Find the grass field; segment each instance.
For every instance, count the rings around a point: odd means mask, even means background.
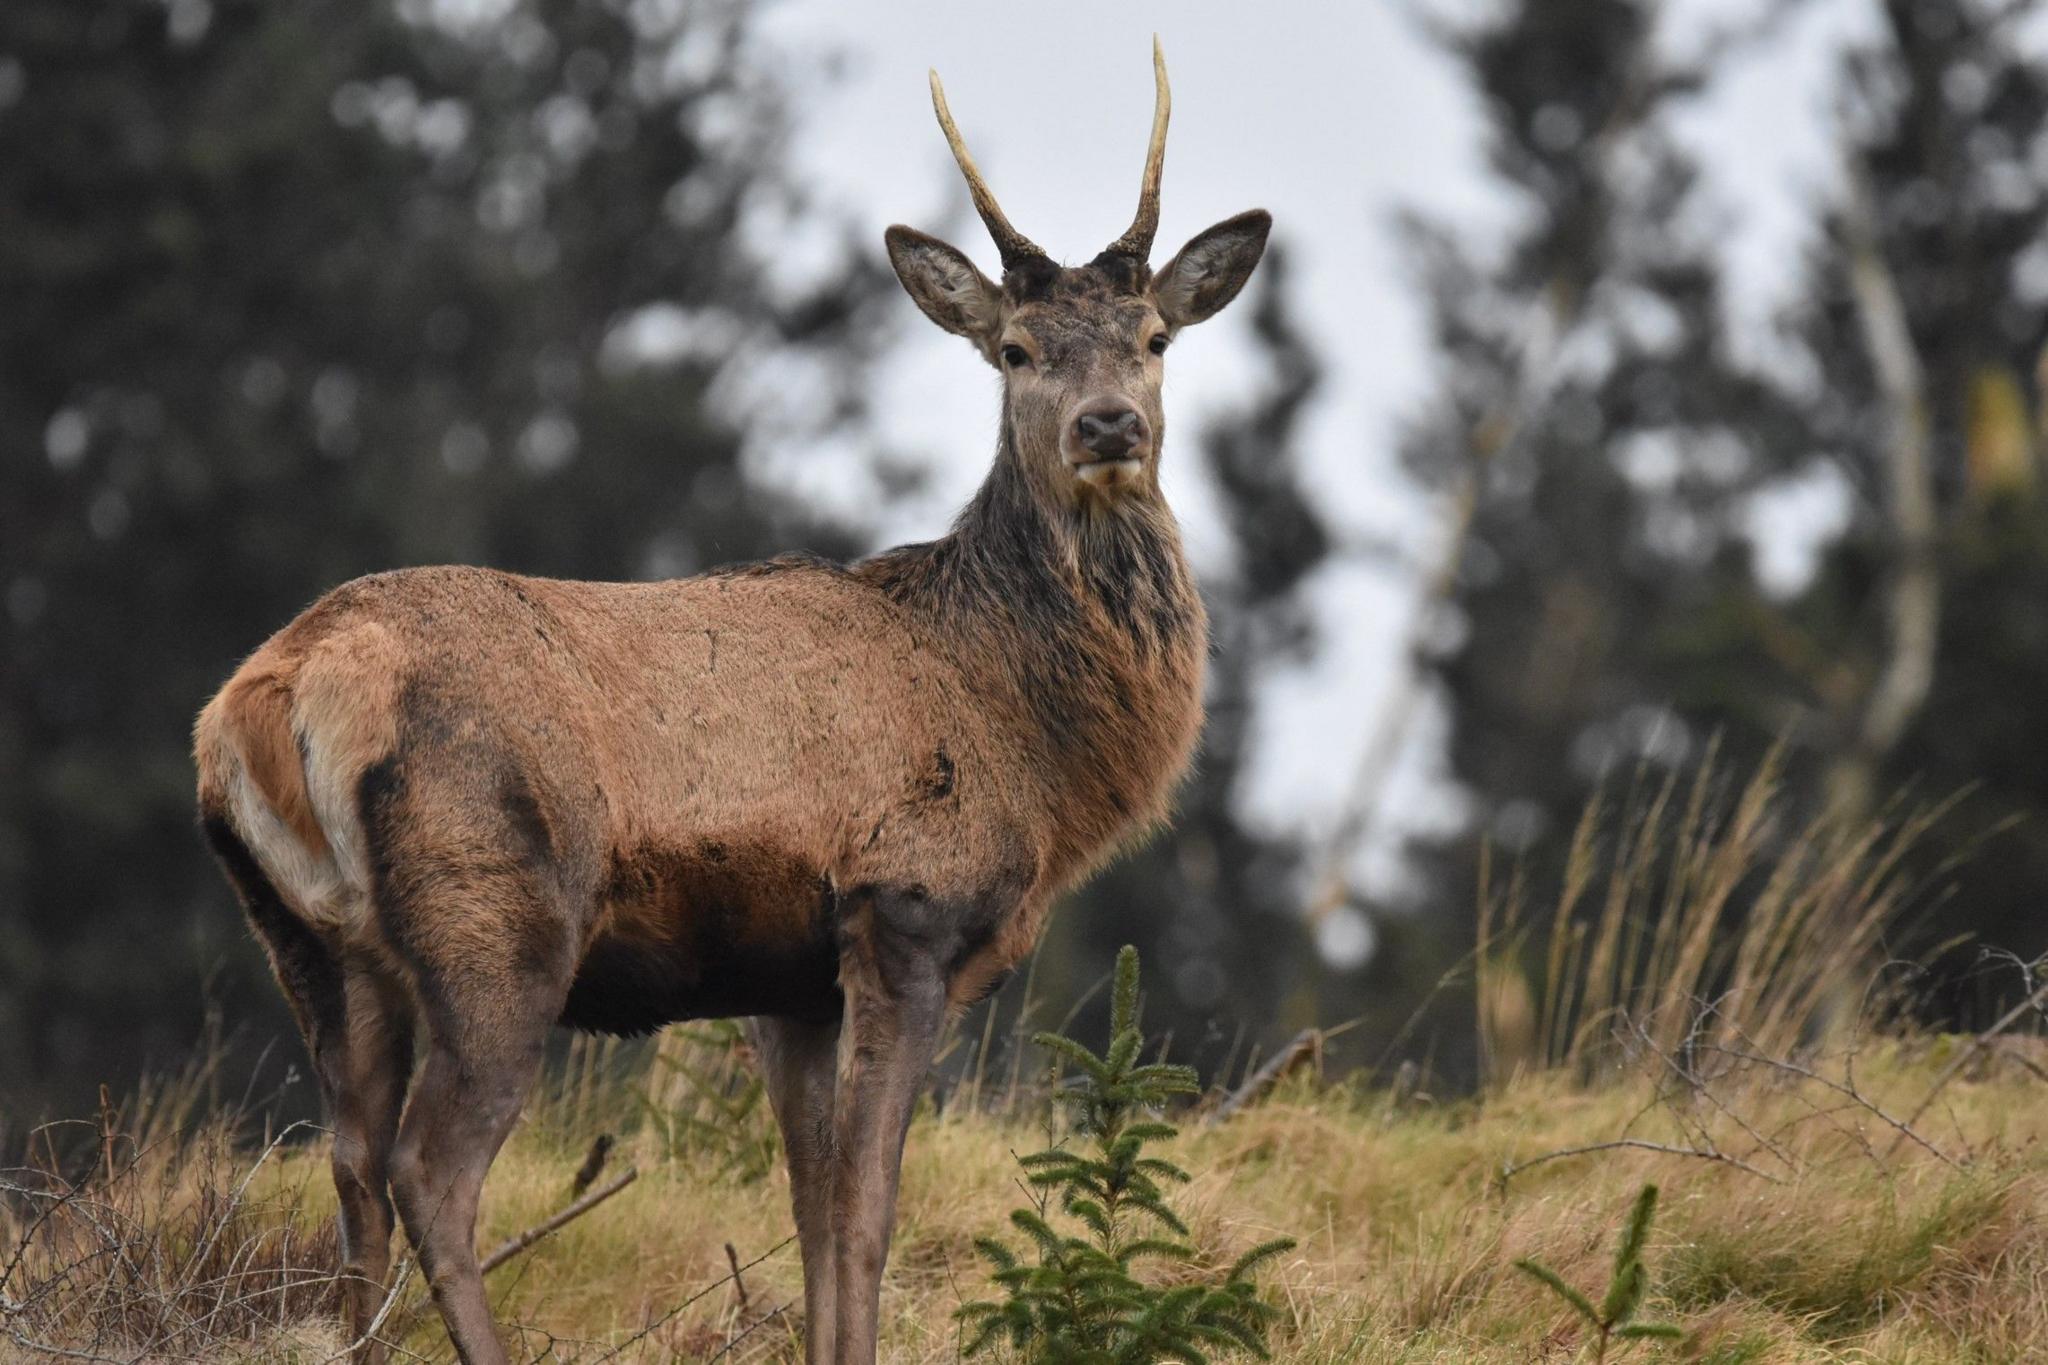
[[[1438,1097],[1406,1066],[1381,1085],[1298,1072],[1220,1120],[1205,1101],[1173,1116],[1183,1132],[1160,1152],[1194,1174],[1176,1200],[1208,1262],[1170,1272],[1198,1276],[1279,1235],[1298,1241],[1260,1277],[1280,1314],[1274,1358],[1298,1362],[1522,1362],[1592,1357],[1571,1309],[1512,1263],[1533,1256],[1598,1295],[1625,1212],[1646,1181],[1663,1190],[1648,1246],[1649,1316],[1684,1328],[1682,1343],[1633,1343],[1623,1358],[1719,1362],[2048,1362],[2048,987],[1974,1038],[1916,1032],[1873,985],[1875,946],[1902,910],[1901,855],[1917,824],[1905,818],[1854,836],[1786,826],[1767,771],[1736,793],[1648,787],[1617,814],[1590,812],[1548,912],[1528,915],[1519,878],[1485,904],[1463,980],[1487,1074],[1475,1094]],[[592,1189],[638,1174],[617,1193],[505,1258],[487,1281],[520,1360],[577,1362],[800,1361],[801,1281],[774,1133],[736,1028],[672,1029],[657,1047],[579,1043],[548,1077],[491,1174],[479,1242],[490,1250],[559,1216],[598,1136],[617,1137]],[[28,1136],[29,1166],[6,1173],[0,1200],[0,1355],[96,1361],[336,1361],[343,1353],[324,1139],[199,1113],[203,1075]],[[1001,1233],[1023,1194],[1017,1157],[1059,1136],[1046,1079],[1029,1067],[970,1066],[914,1122],[883,1303],[884,1360],[912,1365],[959,1358],[959,1306],[990,1293],[975,1237]],[[447,1361],[448,1346],[416,1275],[401,1276],[382,1332],[399,1360]]]
[[[1617,1078],[1587,1089],[1554,1072],[1501,1085],[1486,1097],[1450,1103],[1296,1079],[1220,1124],[1190,1116],[1168,1153],[1196,1174],[1179,1201],[1200,1243],[1224,1258],[1279,1233],[1300,1240],[1264,1277],[1284,1312],[1275,1357],[1306,1362],[1567,1360],[1582,1346],[1567,1310],[1509,1263],[1532,1254],[1597,1291],[1623,1210],[1645,1179],[1665,1192],[1651,1240],[1652,1310],[1691,1333],[1683,1346],[1637,1345],[1629,1358],[1740,1361],[1998,1362],[2048,1358],[2048,1057],[2030,1039],[1983,1050],[1948,1081],[1908,1133],[1898,1126],[1955,1059],[1955,1040],[1888,1041],[1797,1064],[1812,1076],[1736,1058],[1702,1087]],[[130,1155],[130,1136],[117,1130],[110,1151],[117,1177],[83,1176],[83,1192],[38,1230],[9,1280],[11,1349],[27,1360],[34,1342],[113,1360],[325,1360],[344,1344],[331,1312],[332,1195],[319,1145],[282,1147],[263,1159],[203,1136]],[[766,1120],[752,1110],[737,1119],[740,1139],[672,1153],[652,1127],[621,1140],[596,1185],[633,1166],[639,1179],[491,1274],[493,1292],[531,1360],[800,1360],[800,1279],[780,1171],[754,1165]],[[998,1229],[1019,1195],[1012,1152],[1044,1145],[1044,1125],[958,1107],[917,1120],[906,1161],[900,1225],[885,1290],[885,1360],[924,1363],[958,1358],[954,1309],[986,1291],[972,1237]],[[491,1177],[480,1244],[492,1246],[561,1209],[591,1136],[624,1114],[621,1085],[569,1074],[516,1133]],[[446,1360],[445,1340],[415,1281],[388,1327],[409,1354]],[[1558,1151],[1629,1138],[1685,1151],[1622,1147],[1551,1159],[1502,1179],[1505,1170]],[[734,1285],[727,1246],[747,1269]]]

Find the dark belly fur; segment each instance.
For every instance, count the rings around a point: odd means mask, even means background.
[[[710,956],[672,944],[658,945],[612,937],[599,939],[582,961],[558,1022],[568,1028],[626,1036],[642,1035],[681,1020],[759,1015],[785,1016],[822,1022],[839,1017],[843,1006],[837,982],[838,954],[827,945],[802,953],[722,953]]]
[[[687,852],[641,849],[616,860],[608,899],[622,908],[587,949],[558,1021],[564,1027],[621,1035],[642,1035],[679,1020],[770,1014],[825,1022],[842,1012],[832,903],[816,874],[785,858],[707,840]]]

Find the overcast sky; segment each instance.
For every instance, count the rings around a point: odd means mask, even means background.
[[[1303,449],[1320,506],[1352,549],[1313,585],[1328,645],[1313,669],[1272,680],[1262,710],[1267,756],[1244,795],[1255,818],[1310,831],[1329,828],[1381,703],[1405,636],[1416,565],[1428,561],[1438,524],[1436,507],[1404,479],[1393,456],[1398,424],[1426,395],[1432,372],[1422,300],[1390,229],[1396,210],[1413,209],[1447,220],[1482,243],[1502,240],[1517,211],[1483,175],[1481,110],[1459,69],[1423,36],[1408,4],[1246,4],[1205,0],[1112,6],[1045,0],[1027,7],[932,0],[782,0],[764,11],[763,37],[780,59],[804,65],[833,50],[848,58],[838,80],[808,83],[794,132],[794,157],[824,200],[853,215],[878,257],[882,228],[899,220],[952,238],[994,274],[994,253],[970,209],[930,110],[925,69],[940,71],[957,121],[1010,218],[1056,257],[1085,261],[1128,224],[1150,124],[1150,35],[1161,35],[1174,92],[1158,259],[1209,223],[1254,205],[1270,209],[1293,258],[1293,301],[1330,369],[1307,425]],[[1791,282],[1815,204],[1831,186],[1829,89],[1841,46],[1876,32],[1876,0],[1810,0],[1774,41],[1746,54],[1679,115],[1676,130],[1706,158],[1705,208],[1728,249],[1738,327],[1761,349],[1770,312]],[[904,300],[900,339],[876,405],[890,442],[930,469],[924,493],[871,515],[879,542],[932,536],[974,489],[993,450],[998,380],[965,344],[926,324]],[[1167,486],[1198,564],[1214,561],[1222,542],[1186,456],[1203,419],[1243,399],[1257,384],[1241,317],[1228,312],[1177,344],[1168,368]],[[1438,775],[1442,717],[1425,715],[1385,805],[1367,875],[1381,891],[1398,890],[1397,835],[1454,816],[1456,798]],[[843,450],[776,459],[774,475],[820,501],[867,497]],[[1671,0],[1662,39],[1680,51],[1774,0]]]

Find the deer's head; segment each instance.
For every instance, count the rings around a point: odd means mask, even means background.
[[[930,77],[935,112],[1001,258],[1002,283],[991,282],[960,249],[900,224],[885,234],[891,262],[914,302],[938,325],[969,340],[1004,375],[1004,442],[1022,463],[1027,477],[1051,498],[1076,501],[1156,496],[1163,417],[1160,394],[1166,350],[1180,329],[1209,318],[1234,299],[1262,255],[1272,219],[1261,209],[1240,214],[1199,233],[1157,272],[1148,265],[1159,216],[1159,191],[1171,99],[1162,55],[1155,39],[1156,106],[1137,212],[1129,229],[1085,266],[1061,266],[1010,224],[971,158],[950,114],[936,72]]]

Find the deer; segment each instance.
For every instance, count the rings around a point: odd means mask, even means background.
[[[296,1018],[329,1116],[347,1325],[357,1361],[377,1361],[394,1220],[402,1224],[458,1356],[469,1365],[505,1365],[473,1242],[482,1186],[538,1075],[551,1028],[640,1036],[682,1019],[745,1017],[784,1147],[802,1267],[807,1365],[872,1365],[905,1136],[946,1020],[987,995],[1029,952],[1055,899],[1165,819],[1202,727],[1207,618],[1160,482],[1164,354],[1181,329],[1211,318],[1241,291],[1262,255],[1272,219],[1259,209],[1214,224],[1152,270],[1171,92],[1154,39],[1155,112],[1136,214],[1128,229],[1084,266],[1060,265],[1011,225],[982,176],[931,73],[933,111],[1002,264],[998,283],[950,243],[899,224],[884,233],[893,271],[924,316],[970,343],[1001,375],[1002,430],[987,478],[945,535],[844,564],[793,554],[667,582],[575,582],[472,567],[416,567],[359,578],[332,590],[249,656],[196,719],[199,821]]]

